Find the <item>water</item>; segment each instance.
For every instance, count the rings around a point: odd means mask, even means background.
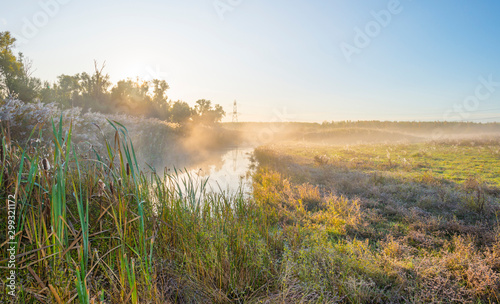
[[[250,147],[241,148],[237,147],[229,149],[214,150],[204,154],[200,161],[190,165],[184,166],[190,176],[195,178],[200,181],[208,179],[206,188],[208,192],[215,192],[220,193],[235,194],[241,189],[245,195],[250,195],[252,191],[251,178],[251,167],[252,163],[251,158],[254,148]],[[184,173],[178,177],[183,178],[188,174]],[[175,168],[181,168],[177,166]]]

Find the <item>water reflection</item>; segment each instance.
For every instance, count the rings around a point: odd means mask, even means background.
[[[251,192],[251,177],[249,173],[253,148],[234,148],[229,150],[225,150],[215,151],[218,157],[209,158],[195,165],[187,167],[188,171],[191,175],[195,175],[202,177],[208,178],[207,187],[207,191],[218,192],[223,192],[233,194],[240,190],[240,186],[243,193],[248,194]]]
[[[245,195],[250,195],[252,190],[251,183],[251,175],[250,168],[252,164],[251,158],[254,148],[252,147],[233,147],[233,148],[214,150],[207,150],[194,154],[172,154],[166,157],[160,162],[153,165],[157,172],[164,172],[165,169],[170,174],[174,174],[174,167],[183,173],[179,174],[179,179],[185,179],[188,174],[198,182],[208,179],[206,187],[208,192],[212,192],[234,194],[241,189]]]

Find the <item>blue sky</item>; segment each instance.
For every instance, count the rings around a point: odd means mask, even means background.
[[[94,59],[106,62],[106,70],[115,82],[128,77],[163,78],[170,84],[169,97],[174,100],[180,99],[192,104],[199,98],[209,99],[230,111],[234,99],[238,101],[241,121],[268,121],[381,120],[444,120],[500,121],[500,58],[499,19],[500,1],[373,0],[369,1],[227,0],[140,1],[50,0],[32,1],[20,0],[0,2],[0,31],[9,30],[19,38],[17,49],[33,60],[36,76],[53,82],[59,74],[75,74],[83,71],[92,72]],[[355,52],[346,56],[346,48]]]

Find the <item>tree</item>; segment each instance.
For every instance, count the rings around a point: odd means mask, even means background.
[[[190,118],[192,114],[192,110],[189,105],[185,102],[181,101],[177,101],[172,105],[171,114],[171,121],[177,123],[183,123],[187,122]]]
[[[11,36],[10,32],[0,32],[0,97],[5,98],[9,96],[17,98],[26,101],[31,101],[38,96],[41,85],[41,81],[38,79],[31,76],[31,62],[24,58],[23,54],[19,53],[17,58],[13,53],[12,48],[14,47],[16,39]]]
[[[112,106],[110,103],[109,88],[111,84],[109,75],[103,73],[105,66],[105,61],[100,68],[94,59],[94,72],[91,76],[88,73],[84,72],[75,76],[78,80],[81,98],[77,98],[78,103],[74,103],[74,105],[78,105],[85,109],[91,108],[95,110],[107,113],[112,112]]]
[[[12,47],[14,46],[16,40],[11,36],[9,32],[1,32],[0,35],[0,87],[1,93],[0,97],[4,98],[13,93],[11,89],[12,85],[10,83],[15,75],[19,74],[21,68],[21,64],[17,60],[12,51]]]
[[[210,124],[218,122],[225,116],[225,112],[221,106],[217,104],[213,107],[210,100],[201,99],[201,100],[196,101],[196,104],[194,108],[194,112],[196,113],[196,119],[201,122],[206,123],[210,123]]]
[[[201,117],[207,114],[211,109],[212,108],[210,100],[201,99],[197,101],[196,100],[195,110],[196,114]]]
[[[31,62],[25,58],[20,52],[17,58],[12,51],[16,40],[9,32],[0,32],[0,98],[12,97],[27,101],[31,101],[39,97],[42,102],[47,103],[56,102],[63,108],[80,107],[84,110],[92,110],[104,113],[125,113],[130,115],[152,117],[164,120],[168,120],[179,123],[183,123],[193,120],[204,123],[215,123],[221,120],[225,113],[220,105],[212,105],[210,100],[200,99],[192,109],[186,102],[178,101],[173,104],[168,100],[167,91],[170,87],[165,80],[154,79],[150,81],[135,80],[129,79],[119,81],[111,88],[110,76],[104,73],[105,61],[100,67],[94,59],[94,73],[90,74],[85,72],[74,75],[60,75],[55,83],[44,82],[43,87],[40,80],[31,76]]]
[[[149,83],[152,87],[152,94],[151,98],[152,102],[148,116],[153,117],[164,120],[167,120],[170,115],[170,103],[167,96],[166,91],[170,88],[168,84],[165,80],[154,79]]]
[[[129,114],[138,115],[145,115],[149,113],[149,108],[151,104],[151,98],[148,94],[149,90],[149,83],[145,81],[127,79],[119,81],[111,90],[111,99],[118,110]]]
[[[41,87],[41,81],[37,78],[32,76],[32,65],[31,61],[25,58],[22,53],[19,53],[18,60],[21,65],[21,70],[18,76],[14,78],[13,83],[12,90],[15,96],[21,100],[29,102],[40,96],[39,95]]]
[[[165,80],[153,79],[151,82],[153,89],[153,95],[152,99],[154,103],[161,104],[166,103],[168,99],[168,95],[167,97],[166,92],[170,88],[166,81]]]
[[[96,59],[94,62],[94,73],[90,79],[91,86],[91,90],[90,94],[95,100],[99,100],[102,96],[106,94],[111,84],[110,80],[110,76],[107,74],[102,74],[105,67],[106,62],[104,62],[99,69]]]
[[[211,114],[213,122],[220,122],[225,115],[226,114],[222,107],[218,104],[217,103],[214,107],[214,109]]]
[[[112,111],[112,105],[110,101],[110,95],[109,88],[111,84],[109,75],[103,73],[105,62],[100,68],[95,60],[94,63],[94,73],[91,75],[85,72],[72,76],[63,74],[59,76],[57,82],[52,84],[45,82],[43,87],[40,91],[40,99],[44,102],[57,102],[64,108],[73,107],[77,106],[87,110],[91,108],[98,111],[108,113]]]
[[[41,101],[45,103],[55,102],[59,104],[64,108],[67,108],[77,106],[84,107],[82,100],[82,88],[80,82],[80,75],[71,76],[62,74],[58,78],[57,82],[53,84],[48,83],[50,82],[45,82],[42,89],[41,88],[40,97]]]

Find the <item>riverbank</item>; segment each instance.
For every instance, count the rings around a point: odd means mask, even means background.
[[[431,144],[349,146],[302,143],[259,148],[254,155],[259,166],[253,176],[253,196],[244,196],[242,192],[226,193],[207,191],[207,184],[191,174],[182,177],[168,170],[141,171],[128,131],[120,124],[107,122],[114,133],[103,137],[104,153],[81,154],[74,148],[72,130],[57,122],[53,125],[53,148],[33,145],[25,147],[13,143],[7,129],[2,130],[0,178],[0,198],[13,203],[0,208],[0,216],[8,219],[10,205],[15,206],[14,226],[7,221],[0,222],[2,232],[14,227],[15,263],[14,298],[5,292],[2,297],[15,303],[92,303],[347,303],[436,302],[487,303],[498,299],[500,279],[500,228],[496,216],[498,212],[498,192],[492,178],[474,162],[494,165],[500,146],[498,140]],[[422,171],[426,166],[475,171],[479,178],[461,180],[456,171],[428,173]],[[3,237],[0,241],[3,252],[11,244]],[[4,266],[1,275],[7,277],[10,270]],[[3,290],[8,291],[9,281],[2,283]],[[8,265],[10,258],[4,257],[1,265]]]
[[[267,290],[262,288],[274,277],[274,253],[269,252],[265,219],[261,209],[251,200],[244,199],[241,194],[226,195],[217,193],[196,194],[205,192],[207,184],[198,182],[193,178],[182,179],[174,173],[157,174],[140,172],[127,130],[115,123],[109,123],[115,130],[114,142],[104,142],[108,154],[83,159],[73,148],[71,131],[62,127],[54,129],[54,150],[24,149],[11,143],[3,130],[0,198],[10,197],[16,204],[15,225],[15,237],[11,241],[16,247],[16,277],[12,297],[4,292],[2,299],[17,303],[53,302],[144,303],[193,303],[232,302],[236,299],[261,298]],[[8,210],[1,207],[0,216],[7,218]],[[4,267],[1,277],[7,277],[9,269]],[[2,220],[1,229],[7,230],[7,222]],[[3,282],[3,290],[7,290],[7,282]],[[3,251],[7,243],[2,239]]]

